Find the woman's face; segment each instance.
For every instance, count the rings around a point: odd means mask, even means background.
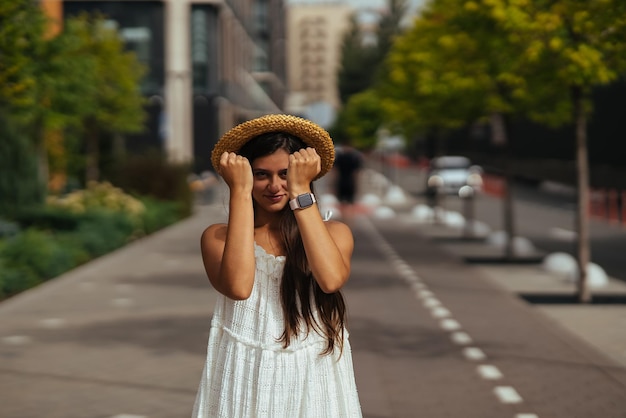
[[[280,149],[272,154],[257,158],[252,162],[253,182],[252,196],[257,205],[257,209],[261,209],[272,213],[281,211],[288,202],[287,183],[286,178],[289,161],[289,155],[287,151]]]

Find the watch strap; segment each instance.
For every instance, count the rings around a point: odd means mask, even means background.
[[[289,201],[289,205],[292,210],[301,209],[309,207],[313,205],[317,201],[313,193],[307,193],[296,196],[297,197]]]

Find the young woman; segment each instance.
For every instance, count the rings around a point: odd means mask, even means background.
[[[312,122],[289,115],[268,115],[238,125],[223,136],[212,151],[212,163],[230,189],[228,224],[213,224],[202,233],[201,248],[205,269],[210,282],[220,294],[212,319],[207,351],[207,358],[193,413],[193,417],[216,417],[321,418],[362,417],[354,378],[351,351],[345,326],[346,308],[340,290],[349,278],[351,258],[354,244],[351,230],[343,223],[323,220],[313,193],[313,182],[331,170],[334,159],[334,146],[327,132]]]

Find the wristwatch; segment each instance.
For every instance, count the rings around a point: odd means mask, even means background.
[[[313,193],[306,193],[299,195],[295,198],[289,201],[289,205],[292,210],[303,209],[311,206],[317,201]]]

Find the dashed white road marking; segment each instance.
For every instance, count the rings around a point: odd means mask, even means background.
[[[111,417],[112,418],[147,418],[146,416],[142,415],[124,414],[119,414]]]
[[[498,386],[493,389],[495,394],[502,403],[512,404],[517,403],[521,403],[523,400],[516,390],[510,386]]]
[[[424,283],[420,282],[415,282],[411,284],[412,289],[417,292],[422,290],[426,289],[426,285]]]
[[[60,328],[65,325],[67,321],[65,319],[59,318],[46,318],[39,321],[39,325],[44,328],[52,329],[56,329]]]
[[[461,327],[458,321],[454,320],[455,319],[447,318],[449,319],[444,319],[440,321],[440,327],[445,330],[448,331],[455,331],[460,329]]]
[[[115,286],[115,290],[122,293],[126,293],[131,292],[134,288],[132,284],[118,284]]]
[[[469,360],[478,361],[486,359],[486,356],[482,350],[476,347],[467,347],[463,349],[463,355]]]
[[[451,340],[455,343],[459,345],[466,345],[472,343],[472,339],[467,333],[460,331],[458,331],[451,334]]]
[[[463,332],[460,323],[453,318],[450,312],[442,304],[414,272],[411,267],[402,260],[391,246],[376,229],[372,224],[368,222],[368,228],[375,237],[376,243],[381,251],[395,267],[402,279],[406,280],[415,294],[416,298],[421,300],[424,307],[429,309],[432,316],[436,318],[442,318],[439,323],[440,327],[446,331],[451,331],[450,338],[456,345],[467,345],[472,343],[472,339],[467,333]],[[512,386],[497,386],[493,389],[495,394],[502,403],[513,404],[522,403],[523,399]],[[487,380],[495,380],[502,379],[503,375],[498,368],[492,365],[481,364],[477,368],[478,375]],[[462,352],[466,359],[473,361],[484,361],[487,357],[479,347],[465,347]],[[519,413],[514,418],[538,418],[537,414],[527,413]],[[568,234],[558,231],[562,236]],[[113,417],[117,418],[127,418],[125,417]]]
[[[114,306],[119,307],[128,307],[133,305],[134,303],[133,299],[129,298],[116,298],[111,300],[111,302]]]
[[[427,308],[431,308],[441,306],[441,302],[438,299],[434,298],[425,298],[423,301],[423,305]]]
[[[33,340],[30,336],[22,335],[14,335],[12,336],[7,336],[2,338],[3,343],[7,344],[8,345],[21,345],[29,343]]]
[[[439,306],[431,310],[431,315],[435,318],[446,318],[451,316],[451,312],[447,309],[443,307]]]
[[[501,379],[503,376],[499,369],[496,367],[492,365],[479,365],[477,368],[479,375],[483,378],[487,380],[494,380]]]

